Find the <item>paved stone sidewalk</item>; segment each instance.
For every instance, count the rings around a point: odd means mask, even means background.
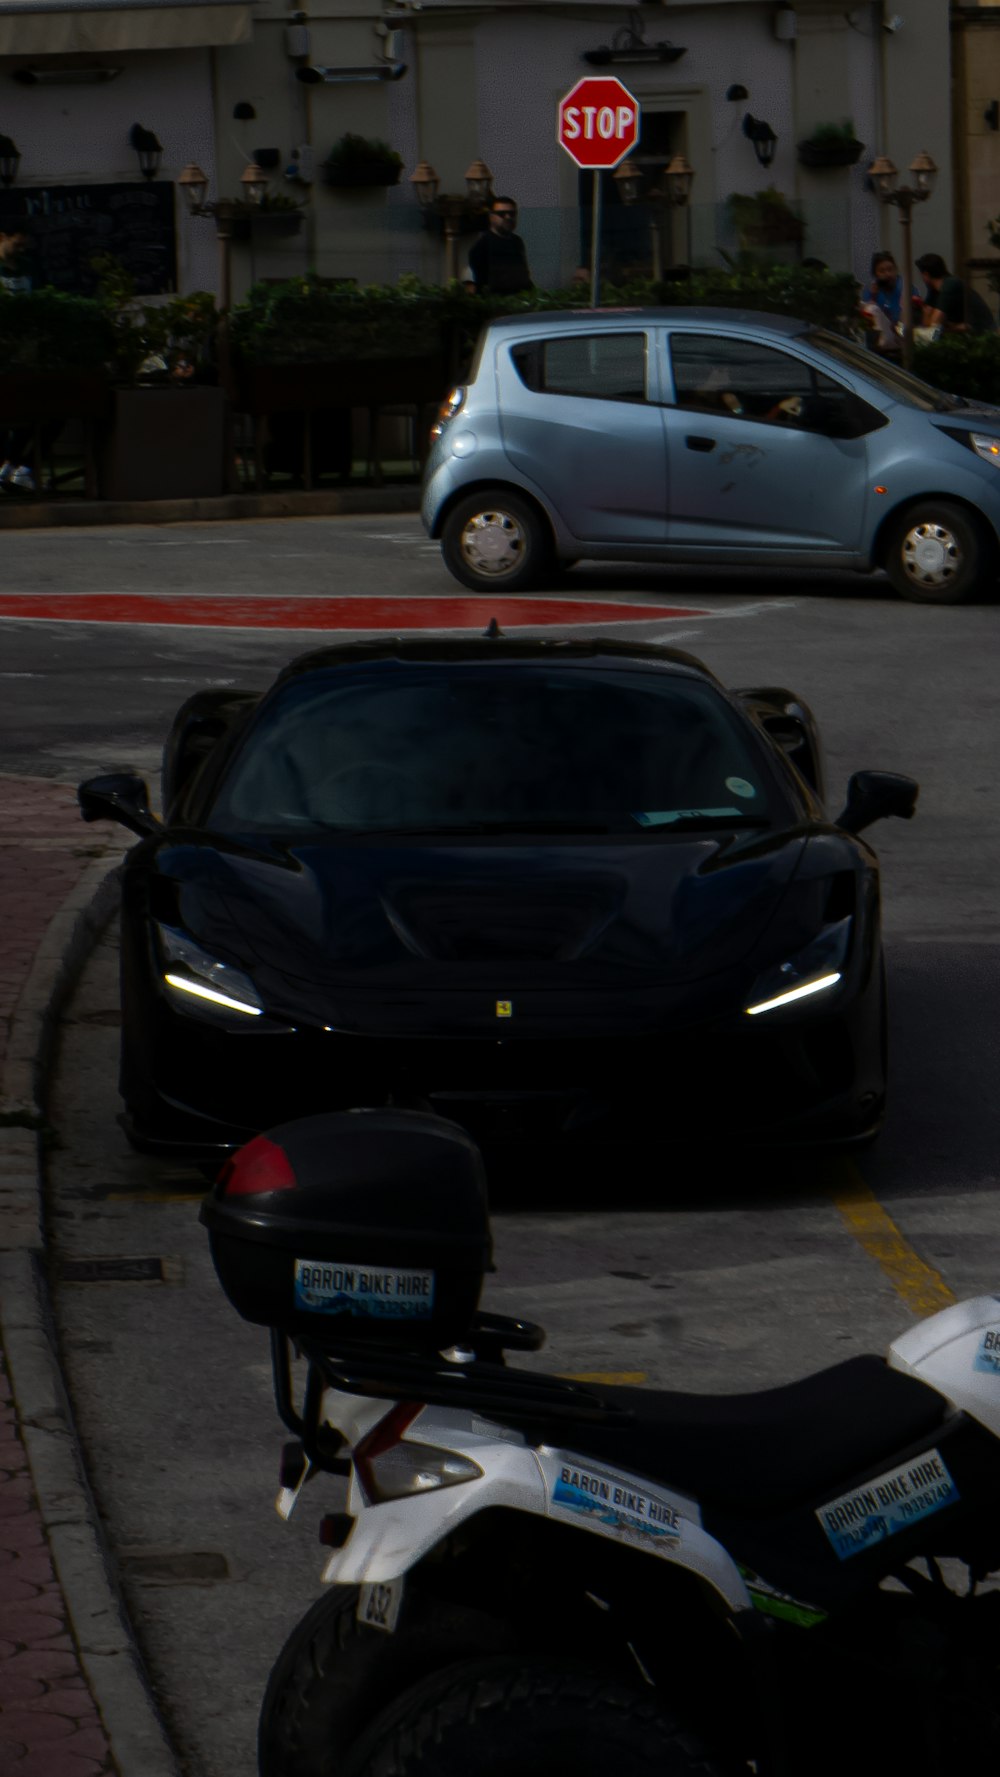
[[[83,1480],[58,1478],[60,1454],[64,1478],[68,1448],[75,1449],[69,1412],[59,1404],[58,1359],[45,1320],[46,1294],[37,1153],[39,1062],[51,1027],[47,1009],[58,986],[84,909],[101,874],[111,869],[122,849],[122,833],[107,825],[83,825],[71,786],[0,774],[0,1772],[3,1777],[113,1777],[128,1761],[116,1759],[78,1640],[92,1599],[106,1621],[109,1613],[101,1592],[102,1564],[94,1537],[89,1580],[86,1560],[67,1561],[67,1523],[76,1539],[87,1538],[88,1500]],[[75,1591],[77,1623],[65,1590],[71,1579]]]

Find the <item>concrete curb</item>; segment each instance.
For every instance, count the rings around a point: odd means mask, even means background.
[[[4,1111],[25,1122],[0,1129],[0,1226],[5,1250],[0,1251],[0,1291],[4,1350],[32,1479],[71,1629],[94,1700],[103,1721],[120,1777],[180,1777],[180,1768],[170,1747],[137,1650],[79,1448],[71,1406],[63,1380],[44,1260],[42,1123],[46,1081],[61,1013],[84,961],[112,914],[118,899],[120,864],[105,857],[94,862],[50,923],[14,1010],[5,1075]]]
[[[209,498],[135,501],[69,500],[57,502],[6,499],[0,510],[0,530],[110,525],[138,525],[275,518],[298,518],[314,516],[377,515],[420,511],[420,491],[416,484],[378,488],[331,489],[303,492],[240,494]]]

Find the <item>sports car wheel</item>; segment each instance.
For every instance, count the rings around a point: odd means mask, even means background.
[[[890,532],[884,567],[897,592],[909,600],[947,604],[967,603],[986,587],[992,553],[981,523],[963,508],[942,500],[915,505],[898,518]]]
[[[442,550],[445,563],[456,579],[478,592],[526,590],[536,585],[551,561],[552,545],[543,521],[528,501],[505,489],[486,490],[459,502],[446,519],[442,537]]]

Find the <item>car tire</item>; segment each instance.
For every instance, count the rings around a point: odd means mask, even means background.
[[[483,490],[458,502],[446,518],[442,534],[442,551],[445,564],[456,580],[479,593],[521,592],[535,587],[551,567],[553,555],[552,539],[545,521],[529,500],[503,488]]]
[[[922,603],[957,604],[970,601],[986,589],[996,569],[996,554],[982,521],[964,507],[932,498],[915,504],[897,516],[889,531],[884,562],[885,570],[896,591],[906,599]]]
[[[358,1587],[334,1585],[321,1596],[291,1632],[272,1669],[261,1708],[258,1731],[258,1777],[338,1777],[349,1749],[369,1723],[419,1680],[448,1667],[474,1649],[490,1653],[508,1644],[509,1634],[504,1624],[477,1612],[408,1593],[396,1631],[392,1635],[357,1620]]]
[[[633,1688],[587,1667],[522,1656],[461,1663],[412,1688],[354,1747],[343,1777],[470,1777],[512,1777],[606,1777],[617,1769],[633,1777],[719,1777],[720,1768],[693,1739],[659,1708],[648,1690]]]

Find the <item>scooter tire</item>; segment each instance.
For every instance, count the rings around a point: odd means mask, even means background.
[[[358,1587],[336,1586],[323,1593],[292,1631],[272,1668],[261,1709],[258,1730],[258,1777],[339,1777],[347,1752],[364,1729],[414,1683],[468,1655],[471,1650],[488,1653],[509,1645],[510,1630],[481,1613],[412,1594],[405,1599],[399,1628],[391,1635],[357,1620]]]
[[[592,1669],[563,1662],[507,1657],[463,1662],[412,1687],[354,1745],[342,1777],[468,1777],[472,1771],[481,1777],[601,1777],[619,1769],[632,1777],[723,1777],[723,1767],[652,1700],[651,1693],[602,1676]]]

